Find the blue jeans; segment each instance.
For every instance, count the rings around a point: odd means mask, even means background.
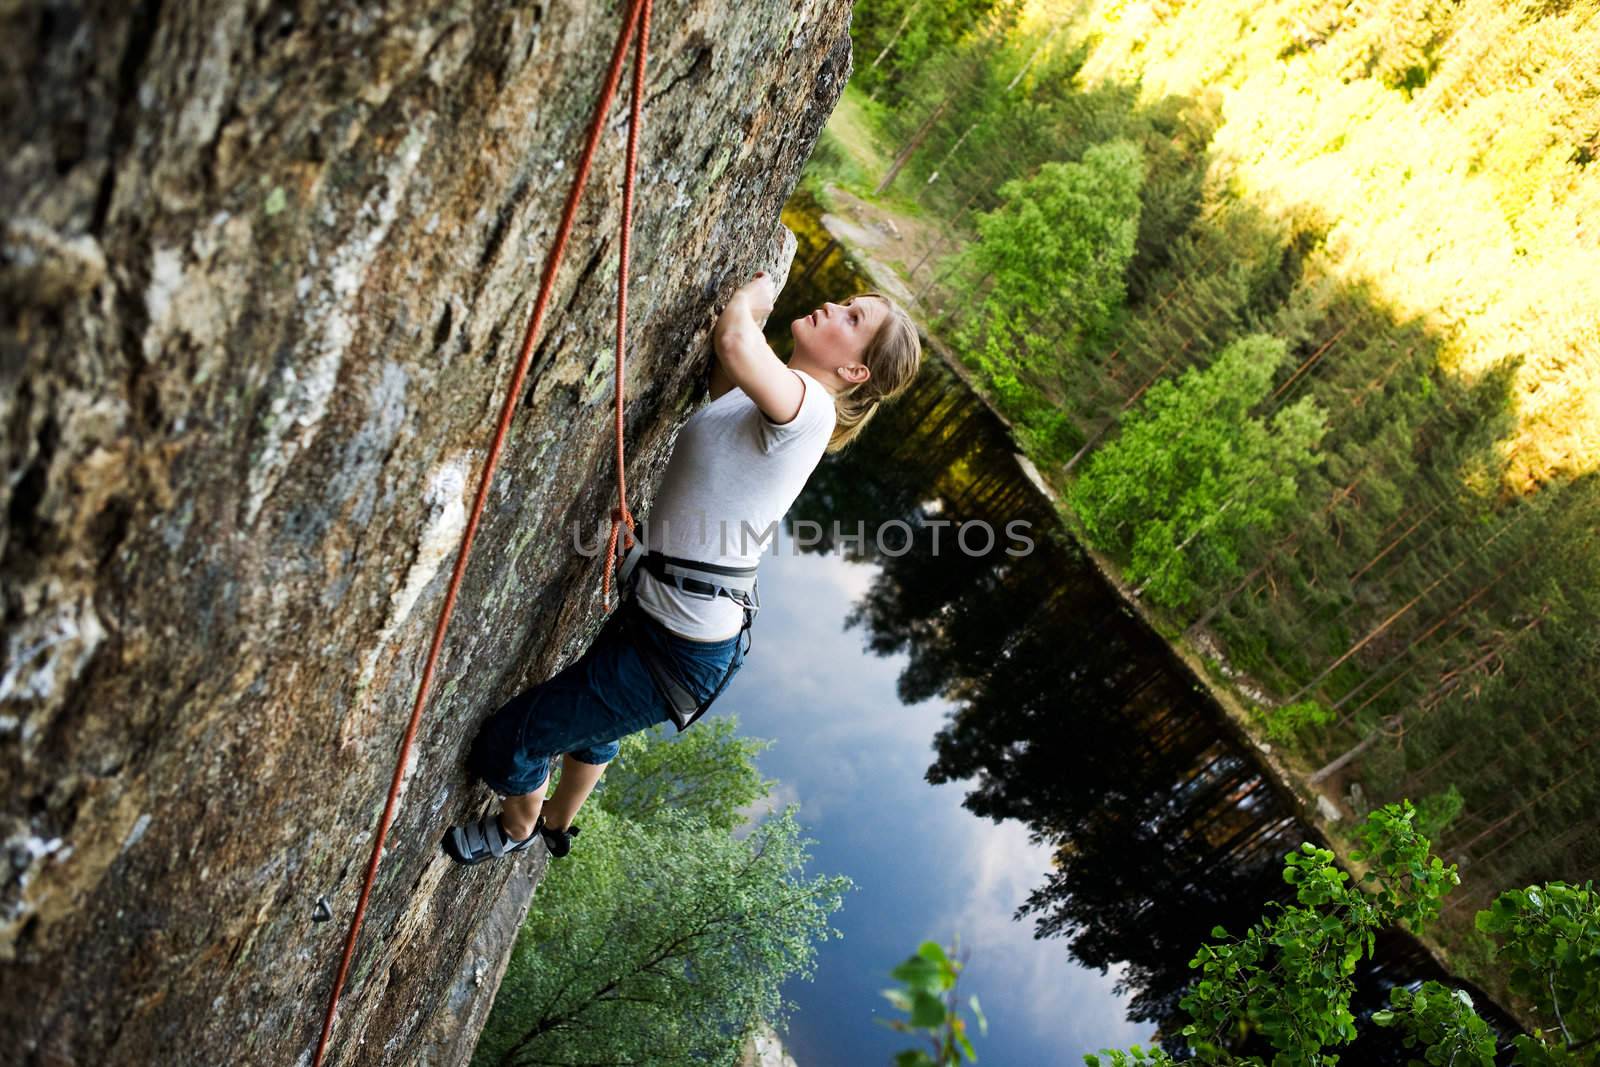
[[[664,653],[683,683],[700,701],[714,700],[742,665],[746,649],[740,647],[743,633],[719,642],[700,642],[674,635],[628,597],[612,612],[593,644],[578,660],[549,679],[508,700],[482,724],[471,748],[468,767],[496,793],[516,797],[536,791],[547,780],[550,759],[563,753],[588,764],[605,764],[617,756],[620,738],[670,719],[668,698],[659,691],[634,642],[646,641]]]

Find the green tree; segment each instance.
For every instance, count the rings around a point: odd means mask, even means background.
[[[1377,931],[1400,922],[1420,924],[1436,917],[1443,897],[1459,880],[1456,869],[1429,855],[1429,842],[1413,829],[1414,809],[1407,803],[1373,812],[1362,831],[1366,851],[1355,856],[1372,860],[1374,867],[1364,878],[1371,892],[1351,884],[1350,876],[1335,866],[1333,852],[1307,843],[1286,857],[1283,879],[1296,887],[1296,903],[1282,908],[1239,937],[1203,946],[1190,966],[1198,967],[1201,977],[1182,1004],[1195,1021],[1183,1031],[1203,1054],[1221,1055],[1244,1027],[1258,1031],[1283,1054],[1285,1063],[1319,1063],[1325,1046],[1347,1042],[1355,1037],[1354,1019],[1349,1009],[1355,967],[1363,955],[1371,957]],[[1226,940],[1226,931],[1218,927],[1212,936]]]
[[[551,869],[538,889],[472,1062],[477,1067],[594,1063],[670,1065],[735,1063],[750,1027],[763,1018],[779,1023],[788,1007],[781,999],[781,984],[791,974],[812,974],[816,942],[829,935],[828,916],[839,907],[849,879],[802,876],[807,857],[792,807],[767,818],[744,841],[686,811],[663,807],[642,824],[596,808],[588,811],[584,845]]]
[[[1048,370],[1104,337],[1122,306],[1125,290],[1124,274],[1138,233],[1139,191],[1144,172],[1141,152],[1132,142],[1117,140],[1088,149],[1079,163],[1044,163],[1033,176],[1008,182],[1000,188],[1005,203],[976,220],[981,239],[967,254],[972,274],[992,277],[993,283],[976,310],[963,319],[955,340],[986,374],[1002,398],[1015,403],[1022,398],[1021,374]]]
[[[1325,430],[1325,415],[1313,399],[1307,397],[1265,419],[1249,414],[1266,396],[1274,375],[1285,359],[1284,343],[1270,336],[1250,335],[1227,346],[1209,368],[1187,370],[1178,381],[1159,381],[1124,422],[1120,436],[1097,452],[1069,495],[1093,544],[1128,554],[1127,576],[1161,604],[1179,605],[1241,573],[1239,547],[1253,530],[1272,526],[1289,508],[1298,495],[1298,476],[1319,462],[1314,450]]]
[[[622,739],[619,753],[597,789],[595,801],[611,813],[643,824],[662,808],[677,807],[691,810],[713,827],[732,832],[744,823],[751,808],[770,794],[776,782],[761,777],[754,758],[772,744],[769,740],[739,737],[737,716],[727,714],[701,719],[693,728],[676,734],[665,723]]]
[[[1195,1062],[1214,1067],[1264,1067],[1266,1060],[1232,1051],[1240,1040],[1258,1034],[1274,1048],[1273,1067],[1338,1063],[1330,1049],[1356,1037],[1350,999],[1357,962],[1372,955],[1377,932],[1392,924],[1417,929],[1437,918],[1445,895],[1460,882],[1456,868],[1431,855],[1428,840],[1415,830],[1416,812],[1407,801],[1372,812],[1361,831],[1365,851],[1353,855],[1370,863],[1365,892],[1333,864],[1333,853],[1308,843],[1286,857],[1283,878],[1296,887],[1296,903],[1281,907],[1235,939],[1219,926],[1189,964],[1201,973],[1181,1005],[1194,1021],[1182,1029]],[[1600,1057],[1600,904],[1591,884],[1579,887],[1557,882],[1505,893],[1477,919],[1480,929],[1505,939],[1498,955],[1512,966],[1513,986],[1556,1020],[1556,1027],[1513,1038],[1514,1063],[1523,1067],[1592,1067]],[[1414,1064],[1493,1067],[1497,1050],[1494,1036],[1465,993],[1431,981],[1416,989],[1391,989],[1391,1009],[1374,1013],[1374,1024],[1399,1028],[1404,1046],[1420,1053]],[[1090,1067],[1130,1067],[1176,1063],[1165,1051],[1136,1048],[1085,1056]]]
[[[898,81],[902,72],[917,69],[939,51],[948,49],[979,24],[997,7],[997,0],[860,0],[852,9],[851,36],[856,58],[852,81],[855,85],[886,100],[897,100],[903,95]],[[1016,8],[1016,0],[1008,0],[1002,7]]]

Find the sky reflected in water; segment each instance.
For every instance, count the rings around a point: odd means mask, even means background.
[[[1149,1040],[1153,1027],[1125,1021],[1125,999],[1112,993],[1116,972],[1102,974],[1071,961],[1061,940],[1034,941],[1031,922],[1010,918],[1050,868],[1050,848],[1029,843],[1027,827],[1009,820],[996,825],[961,808],[966,783],[930,785],[923,776],[933,758],[932,739],[951,705],[941,700],[902,705],[895,686],[906,656],[877,657],[866,650],[863,630],[843,628],[849,609],[870,585],[877,566],[850,562],[838,555],[794,555],[786,538],[761,564],[762,611],[753,630],[749,659],[718,702],[717,714],[737,714],[743,734],[775,741],[758,759],[763,775],[779,780],[775,803],[799,802],[799,819],[811,838],[812,873],[847,874],[857,885],[833,920],[845,937],[820,944],[814,981],[791,980],[784,994],[797,1005],[785,1043],[801,1067],[891,1064],[893,1053],[916,1043],[873,1020],[900,1016],[879,993],[893,984],[887,972],[927,937],[951,944],[957,934],[969,962],[958,990],[978,996],[991,1023],[988,1036],[972,1035],[980,1062],[989,1066],[1080,1064],[1082,1053]]]

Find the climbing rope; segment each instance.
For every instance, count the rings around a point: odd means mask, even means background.
[[[349,927],[337,976],[332,988],[314,1060],[315,1067],[323,1063],[340,998],[383,851],[385,839],[393,821],[407,765],[489,489],[516,407],[540,328],[605,119],[614,96],[628,44],[638,29],[630,118],[621,235],[616,340],[615,407],[615,454],[619,503],[612,511],[603,592],[609,612],[610,579],[622,525],[626,523],[628,547],[634,543],[635,524],[626,504],[623,434],[623,373],[630,238],[637,152],[652,0],[630,0],[613,52],[603,89],[592,118],[584,151],[570,188],[560,226],[545,263],[538,296],[522,344],[520,355],[503,402],[498,425],[481,475],[401,747],[356,909]]]

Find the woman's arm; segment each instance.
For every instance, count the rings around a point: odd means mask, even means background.
[[[804,398],[805,386],[798,376],[791,372],[766,342],[759,326],[765,314],[757,318],[757,311],[771,311],[771,282],[762,275],[738,290],[720,316],[713,330],[713,342],[717,363],[712,376],[712,396],[716,397],[734,386],[740,387],[772,423],[784,424],[796,418]],[[719,370],[728,384],[719,390]]]
[[[723,367],[720,358],[713,358],[711,365],[709,397],[714,401],[736,386]]]

